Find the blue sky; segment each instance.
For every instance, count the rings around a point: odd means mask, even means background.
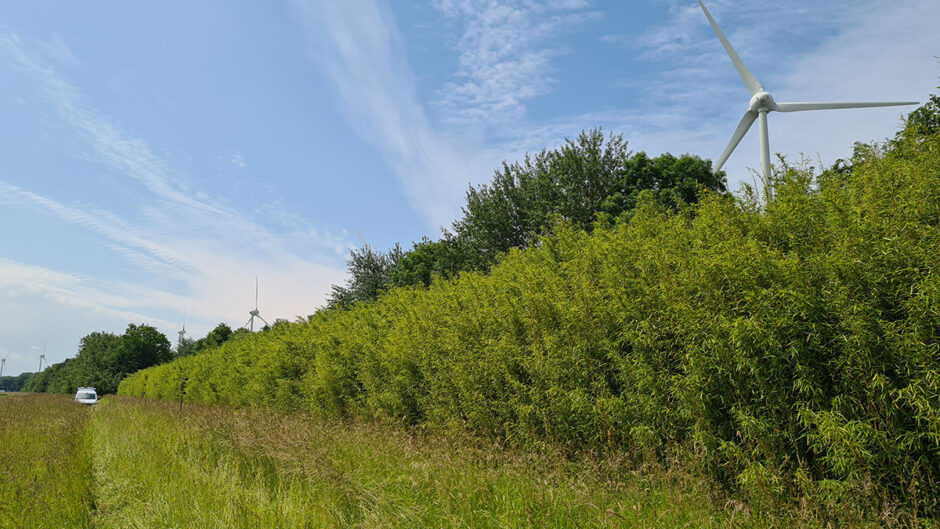
[[[695,1],[507,0],[358,0],[82,2],[31,1],[0,4],[0,224],[0,355],[9,355],[4,375],[36,369],[44,342],[49,363],[74,355],[80,338],[95,329],[121,333],[129,322],[154,324],[174,341],[185,309],[188,334],[201,337],[218,322],[243,326],[253,302],[254,276],[261,276],[260,310],[269,321],[309,314],[324,303],[331,284],[344,281],[346,254],[363,239],[378,249],[439,234],[457,216],[467,185],[487,182],[502,160],[516,160],[596,125],[625,135],[632,149],[718,158],[750,98]],[[780,101],[925,100],[938,84],[940,3],[934,0],[789,2],[711,0],[707,4],[750,69]],[[771,150],[828,164],[851,152],[851,143],[892,136],[904,108],[771,115]],[[759,157],[755,127],[726,165],[732,188],[753,180]]]

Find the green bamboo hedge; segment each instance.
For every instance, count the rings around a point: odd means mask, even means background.
[[[711,197],[674,215],[643,201],[631,219],[584,233],[560,222],[554,234],[527,251],[513,251],[487,274],[467,273],[452,281],[437,281],[428,289],[395,288],[372,303],[316,314],[309,323],[283,324],[213,351],[138,372],[121,383],[121,394],[178,399],[184,377],[187,401],[305,409],[317,414],[389,418],[441,431],[490,436],[522,446],[616,451],[660,460],[679,449],[698,458],[717,482],[757,495],[788,498],[810,495],[838,502],[861,493],[897,501],[935,515],[940,511],[940,265],[940,140],[935,136],[901,141],[884,155],[871,154],[845,174],[827,174],[815,179],[793,168],[779,175],[775,199],[763,212],[751,201]]]

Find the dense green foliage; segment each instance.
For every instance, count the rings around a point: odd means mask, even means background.
[[[935,95],[931,95],[928,102],[912,112],[907,118],[907,127],[903,129],[898,133],[897,140],[901,141],[906,138],[917,137],[927,137],[940,133],[940,96]]]
[[[469,188],[462,215],[438,242],[425,238],[406,252],[397,246],[385,254],[368,246],[352,251],[348,262],[350,278],[345,286],[334,286],[329,303],[330,307],[347,307],[356,302],[372,300],[389,288],[408,286],[428,286],[435,275],[448,280],[464,271],[485,270],[512,248],[524,248],[551,229],[560,218],[589,232],[599,217],[611,219],[632,213],[640,193],[647,191],[659,205],[675,210],[682,204],[696,203],[705,191],[726,192],[724,173],[714,174],[708,161],[689,155],[678,157],[666,154],[651,158],[642,152],[632,155],[621,135],[606,136],[598,129],[580,133],[576,140],[569,140],[560,148],[542,151],[533,157],[527,156],[522,163],[504,164],[489,184]]]
[[[414,243],[412,249],[403,253],[389,273],[389,281],[385,287],[423,286],[428,287],[435,276],[445,279],[450,279],[454,277],[461,271],[471,270],[473,266],[470,256],[471,252],[467,245],[466,241],[446,231],[444,237],[436,242],[426,237],[420,241]]]
[[[77,355],[60,363],[54,364],[32,377],[22,389],[29,392],[74,393],[78,387],[87,386],[96,387],[98,394],[115,393],[121,380],[126,376],[141,369],[166,362],[172,358],[169,342],[166,337],[152,326],[130,324],[123,335],[119,336],[105,332],[94,332],[82,338]]]
[[[697,205],[671,212],[646,193],[631,218],[587,232],[568,221],[527,251],[514,250],[488,273],[466,273],[451,281],[434,281],[429,288],[399,288],[349,310],[318,312],[309,322],[285,325],[202,354],[138,373],[123,381],[120,393],[179,399],[181,378],[187,377],[186,398],[191,401],[306,408],[314,413],[386,417],[439,430],[471,432],[521,445],[615,450],[657,462],[675,449],[700,459],[716,481],[740,490],[752,501],[809,496],[840,505],[846,501],[899,502],[936,516],[940,494],[940,194],[940,138],[934,135],[901,141],[854,164],[851,173],[826,172],[818,178],[791,168],[779,173],[775,199],[763,212],[753,201],[708,195]]]
[[[29,372],[25,372],[15,376],[6,376],[0,377],[0,390],[13,392],[17,391],[21,391],[26,384],[36,373]]]

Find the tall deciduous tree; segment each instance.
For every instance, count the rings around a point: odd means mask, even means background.
[[[393,287],[423,285],[429,286],[434,276],[439,276],[445,279],[453,278],[461,271],[471,269],[474,262],[474,254],[465,242],[447,231],[441,240],[435,241],[425,237],[419,242],[413,244],[412,249],[404,253],[396,266],[391,271],[389,275],[389,286]]]
[[[697,202],[703,190],[726,192],[724,173],[713,174],[709,161],[691,155],[675,156],[667,153],[652,159],[643,152],[633,155],[627,148],[627,142],[619,135],[612,134],[605,136],[599,128],[581,133],[576,140],[567,140],[564,146],[554,150],[544,150],[533,157],[527,156],[522,163],[506,164],[495,174],[492,183],[468,190],[462,218],[453,224],[454,231],[477,255],[477,265],[489,265],[498,255],[516,247],[525,247],[535,236],[550,230],[558,218],[571,222],[583,230],[590,231],[600,212],[615,217],[634,209],[639,192],[649,190],[660,204],[675,209],[679,204]]]
[[[363,248],[352,250],[347,261],[350,277],[344,286],[333,285],[331,295],[327,305],[331,307],[343,307],[348,306],[356,302],[374,299],[380,291],[388,287],[390,275],[397,266],[402,256],[401,247],[397,245],[387,253],[375,250],[367,243]]]
[[[152,326],[130,324],[121,339],[121,343],[115,356],[119,367],[125,373],[130,373],[151,365],[161,364],[172,359],[169,339]]]
[[[199,353],[219,346],[233,337],[233,331],[226,323],[220,323],[211,331],[206,336],[195,341],[191,349],[193,353]]]

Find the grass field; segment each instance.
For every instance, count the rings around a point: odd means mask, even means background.
[[[0,529],[17,528],[93,528],[94,495],[92,488],[92,466],[87,428],[89,415],[87,410],[58,395],[33,395],[5,394],[0,400]]]
[[[689,474],[652,469],[637,470],[619,461],[586,457],[577,462],[546,455],[534,455],[457,440],[430,437],[392,427],[366,423],[335,423],[259,410],[235,410],[221,407],[179,406],[168,402],[109,397],[92,409],[82,407],[61,396],[12,395],[0,400],[0,528],[101,528],[436,527],[637,527],[819,527],[826,525],[805,512],[783,518],[751,512],[748,507],[713,494]]]
[[[102,527],[161,527],[174,525],[240,527],[639,527],[655,522],[659,526],[718,527],[725,521],[726,513],[715,513],[704,492],[688,484],[674,489],[642,479],[622,480],[616,470],[590,465],[572,465],[452,443],[439,439],[420,439],[391,428],[364,424],[326,424],[300,417],[220,408],[187,407],[180,417],[172,404],[124,399],[105,402],[98,411],[110,418],[94,422],[101,452],[97,473],[101,488],[99,505]],[[140,433],[136,442],[127,442],[126,428]],[[140,510],[141,500],[150,506]]]

